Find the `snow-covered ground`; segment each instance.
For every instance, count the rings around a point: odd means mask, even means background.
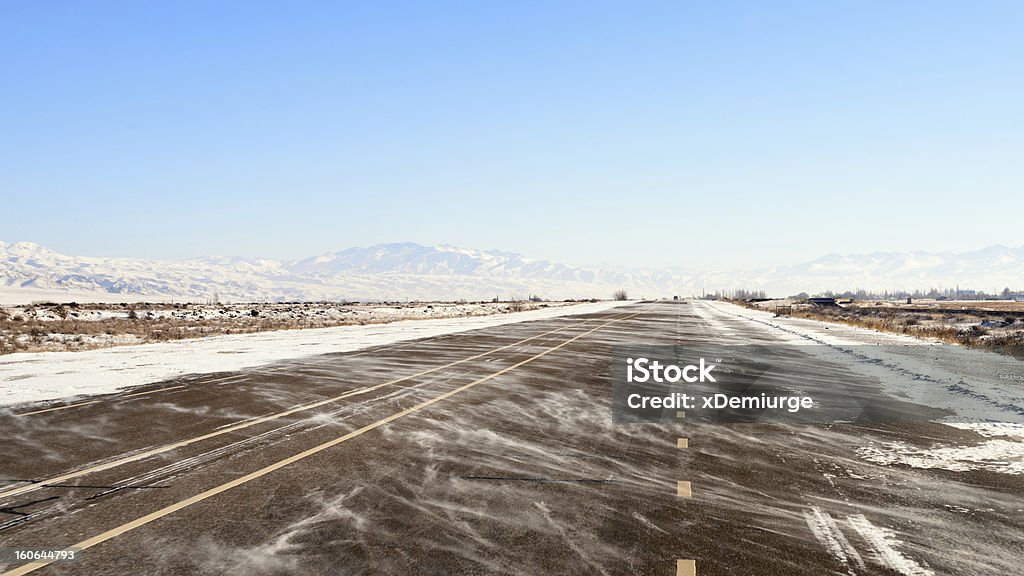
[[[183,375],[232,371],[310,355],[349,351],[398,342],[520,322],[604,311],[630,302],[608,301],[546,308],[509,314],[453,318],[397,321],[391,323],[316,329],[277,331],[111,348],[78,352],[53,352],[19,353],[0,356],[0,406],[59,399],[81,395],[111,393],[124,388],[168,379]]]
[[[532,302],[428,302],[376,304],[325,302],[298,303],[194,304],[116,303],[65,304],[48,303],[22,306],[0,307],[0,354],[18,352],[75,351],[113,346],[286,329],[325,328],[346,325],[387,323],[402,320],[448,318],[511,313],[515,311],[575,305],[572,301]]]
[[[47,305],[13,306],[1,308],[8,316],[47,322],[54,322],[66,319],[82,322],[92,322],[113,319],[128,319],[132,311],[139,318],[190,321],[212,320],[217,321],[250,320],[255,317],[262,320],[303,322],[310,320],[333,321],[351,321],[355,323],[378,323],[404,319],[446,318],[507,313],[511,311],[510,302],[479,302],[475,303],[431,302],[384,304],[372,304],[316,302],[308,303],[189,304],[165,305],[138,304],[134,305],[78,305],[74,307]],[[575,302],[556,301],[539,303],[517,303],[528,308],[568,306]]]

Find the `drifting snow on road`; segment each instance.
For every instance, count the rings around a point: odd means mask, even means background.
[[[769,335],[794,345],[803,345],[802,350],[828,360],[840,362],[859,372],[876,379],[891,396],[902,398],[927,406],[950,411],[955,415],[940,420],[947,422],[1005,422],[1024,423],[1024,363],[1010,356],[925,340],[910,336],[873,331],[868,329],[802,318],[776,317],[772,314],[721,302],[703,303],[694,309],[710,323],[723,316],[739,319],[761,327]]]
[[[937,421],[978,434],[981,440],[965,440],[952,444],[945,442],[872,442],[856,451],[860,457],[872,463],[964,472],[981,470],[1006,474],[1024,475],[1024,364],[1013,357],[905,336],[813,320],[783,317],[724,303],[704,303],[697,311],[706,321],[714,322],[717,315],[728,315],[763,327],[767,332],[826,360],[838,361],[877,380],[890,395],[953,413]]]

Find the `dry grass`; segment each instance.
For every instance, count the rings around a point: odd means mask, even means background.
[[[255,317],[230,320],[201,320],[122,318],[87,321],[71,320],[46,321],[15,317],[0,320],[0,354],[25,351],[89,349],[129,343],[147,343],[228,334],[236,334],[289,329],[319,328],[366,323],[355,321],[272,320]]]
[[[923,307],[919,310],[909,310],[905,307],[895,310],[889,307],[862,305],[843,307],[827,307],[799,306],[792,309],[791,316],[841,323],[880,331],[934,339],[944,342],[985,349],[1005,350],[1024,346],[1024,319],[1015,314],[1000,320],[1008,325],[993,329],[980,324],[991,316],[966,308],[955,313],[939,312]]]
[[[919,307],[923,309],[934,308],[960,308],[966,310],[1007,311],[1012,312],[1024,312],[1024,302],[1005,300],[987,300],[981,301],[959,300],[949,300],[945,301],[917,301],[910,306]]]
[[[525,302],[520,300],[514,300],[509,302],[508,303],[508,310],[511,312],[520,312],[529,309],[529,305]]]
[[[119,345],[148,343],[223,335],[282,330],[320,328],[388,322],[407,319],[438,318],[516,312],[549,306],[549,304],[518,301],[495,303],[399,303],[385,305],[368,305],[337,303],[238,304],[232,305],[146,304],[131,305],[121,304],[58,305],[46,304],[14,308],[0,308],[0,354],[19,352],[93,349]]]

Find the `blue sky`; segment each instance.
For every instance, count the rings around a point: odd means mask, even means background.
[[[377,242],[410,241],[502,249],[577,264],[734,268],[793,263],[829,253],[883,250],[967,250],[995,243],[1024,245],[1024,36],[1024,2],[470,2],[386,3],[7,2],[0,5],[0,240],[32,240],[66,253],[172,258],[212,254],[293,258]]]

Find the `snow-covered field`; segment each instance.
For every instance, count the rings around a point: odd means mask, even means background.
[[[311,355],[349,351],[398,342],[520,322],[604,311],[630,302],[608,301],[546,308],[509,314],[398,321],[386,324],[372,324],[319,329],[291,330],[211,337],[207,338],[76,352],[52,352],[18,353],[0,356],[0,406],[59,399],[81,395],[111,393],[121,389],[185,375],[231,371]]]
[[[19,352],[76,351],[112,346],[287,329],[327,328],[346,325],[386,323],[399,320],[448,318],[509,313],[537,308],[572,306],[575,302],[478,302],[474,303],[436,302],[369,304],[329,302],[293,303],[194,304],[117,303],[65,304],[50,303],[7,307],[0,306],[0,354]]]
[[[329,321],[352,320],[357,322],[378,323],[402,319],[449,318],[465,316],[478,316],[510,312],[510,302],[455,303],[451,302],[427,302],[384,304],[323,303],[279,303],[151,305],[147,304],[123,305],[80,305],[73,307],[66,306],[40,305],[3,307],[2,311],[9,316],[54,323],[66,319],[89,322],[113,319],[127,319],[132,311],[138,318],[192,321],[204,320],[225,321],[254,318],[289,321],[318,320]],[[517,303],[531,308],[565,306],[575,303],[558,301],[538,303]]]

